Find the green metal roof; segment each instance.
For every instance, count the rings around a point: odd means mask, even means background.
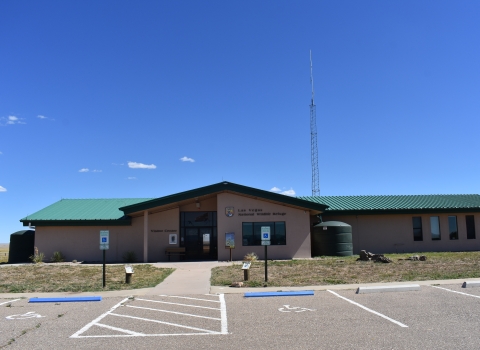
[[[262,190],[225,181],[219,183],[191,190],[171,195],[150,200],[150,201],[124,206],[119,209],[128,214],[156,207],[194,198],[221,192],[227,192],[243,194],[257,198],[269,200],[285,204],[318,211],[324,211],[326,207],[325,205],[319,202],[311,201],[263,190]]]
[[[20,220],[26,227],[30,222],[32,225],[43,224],[75,224],[108,224],[112,225],[119,224],[130,224],[130,219],[118,208],[120,207],[150,200],[152,198],[117,198],[113,199],[63,199],[43,209]]]
[[[317,203],[329,205],[324,214],[367,214],[382,213],[443,212],[473,212],[480,211],[480,195],[474,194],[468,195],[388,195],[366,196],[304,196],[299,198]]]

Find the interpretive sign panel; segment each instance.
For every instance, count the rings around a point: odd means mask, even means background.
[[[235,233],[233,232],[227,232],[229,233],[225,233],[225,238],[226,246],[224,246],[228,249],[234,249],[235,247]]]

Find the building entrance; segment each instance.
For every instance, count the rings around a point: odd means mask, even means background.
[[[218,260],[217,243],[217,212],[180,212],[180,246],[185,248],[185,260]]]

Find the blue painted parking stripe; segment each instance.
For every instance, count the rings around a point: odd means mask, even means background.
[[[45,298],[33,298],[29,299],[29,303],[39,303],[58,302],[84,302],[97,301],[101,301],[103,297],[99,296],[93,296],[91,297],[67,297]]]
[[[314,295],[314,291],[312,290],[309,290],[305,291],[289,291],[269,292],[248,292],[243,295],[246,297],[264,297],[285,296],[307,296]]]

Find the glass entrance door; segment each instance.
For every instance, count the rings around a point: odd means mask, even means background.
[[[217,237],[216,216],[216,212],[181,212],[180,219],[180,245],[185,247],[185,260],[215,260],[218,258],[217,251]]]
[[[211,260],[217,258],[216,251],[216,240],[217,239],[213,240],[214,236],[211,228],[185,228],[185,248],[186,260]]]

